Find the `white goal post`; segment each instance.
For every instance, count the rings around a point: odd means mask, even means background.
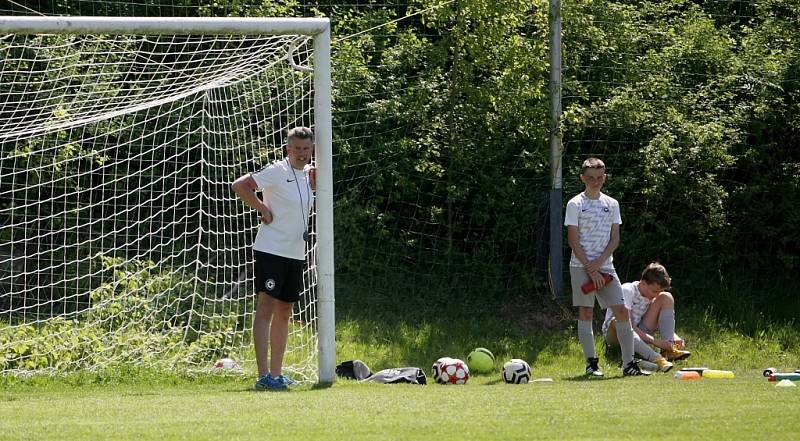
[[[293,322],[301,339],[315,344],[313,356],[287,354],[287,364],[317,362],[312,374],[296,369],[301,378],[326,383],[335,381],[334,268],[330,24],[328,18],[225,18],[27,17],[0,17],[0,215],[0,371],[103,367],[102,354],[112,361],[139,359],[156,364],[158,356],[177,356],[169,363],[205,367],[206,359],[236,354],[242,359],[249,349],[246,324],[252,317],[252,275],[245,270],[255,226],[242,204],[230,195],[230,180],[266,161],[279,160],[286,130],[295,125],[311,125],[315,131],[316,199],[305,277],[309,296]],[[126,322],[131,317],[162,320],[159,325]],[[99,41],[85,36],[141,36]],[[74,325],[83,319],[93,323],[89,331]],[[199,170],[208,170],[212,177],[194,179]],[[39,36],[61,37],[50,46]],[[133,299],[120,298],[121,292],[137,292]],[[20,35],[35,36],[21,44]],[[102,50],[94,56],[89,52],[94,46]],[[215,343],[226,351],[213,352]]]

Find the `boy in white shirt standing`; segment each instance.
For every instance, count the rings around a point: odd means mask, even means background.
[[[627,309],[624,304],[621,286],[613,265],[613,251],[619,246],[621,218],[619,204],[616,200],[602,193],[601,189],[607,177],[603,161],[593,157],[583,161],[580,179],[585,185],[585,190],[571,199],[567,205],[564,224],[567,228],[569,244],[572,250],[570,270],[573,305],[578,308],[578,338],[587,361],[586,374],[591,377],[603,377],[596,352],[592,324],[595,297],[602,308],[611,308],[617,320],[615,324],[623,360],[623,376],[650,375],[647,371],[642,371],[633,360],[634,349],[633,332]],[[580,287],[589,281],[595,289],[585,294]],[[610,280],[605,279],[607,275],[611,276]]]

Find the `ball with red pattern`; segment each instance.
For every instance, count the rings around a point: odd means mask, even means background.
[[[441,367],[444,363],[454,359],[447,357],[441,357],[434,362],[432,366],[432,376],[434,380],[438,383],[441,376],[441,371],[442,373]]]
[[[226,357],[218,360],[214,365],[214,369],[237,371],[241,370],[241,368],[237,362],[231,358]]]
[[[434,377],[438,384],[464,384],[469,380],[470,376],[468,365],[463,361],[459,359],[445,358],[438,364],[438,368],[434,368]]]

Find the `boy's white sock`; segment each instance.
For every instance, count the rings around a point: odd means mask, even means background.
[[[630,320],[624,322],[617,320],[615,324],[618,338],[620,344],[620,348],[624,366],[633,361],[634,347],[634,335],[630,321]]]
[[[584,352],[586,358],[597,358],[596,353],[592,325],[591,321],[578,320],[578,338]]]
[[[659,312],[658,325],[660,334],[662,339],[673,341],[675,329],[675,316],[674,309],[663,309]]]
[[[634,350],[636,354],[640,355],[643,359],[648,361],[655,362],[660,356],[651,346],[646,343],[634,332],[633,336],[634,342]]]

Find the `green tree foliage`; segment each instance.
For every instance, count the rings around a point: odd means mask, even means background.
[[[675,5],[659,2],[645,4],[617,5],[604,11],[608,16],[595,18],[604,21],[631,23],[618,32],[616,27],[597,29],[593,44],[571,46],[567,43],[567,52],[573,66],[586,66],[588,79],[578,78],[580,95],[595,97],[575,104],[567,110],[567,141],[587,139],[592,136],[581,128],[606,127],[605,139],[625,142],[622,146],[617,142],[600,145],[576,143],[573,147],[584,154],[609,154],[617,192],[629,208],[624,214],[626,235],[623,251],[642,254],[630,258],[640,261],[647,259],[655,236],[665,258],[684,253],[724,226],[726,192],[718,178],[720,172],[733,162],[728,150],[741,140],[742,117],[732,105],[730,82],[740,68],[731,57],[733,43],[727,31],[715,29],[713,22],[696,8],[675,12]],[[594,73],[605,73],[605,64],[616,64],[621,75],[611,81],[591,78]],[[652,31],[654,38],[633,38],[643,29]],[[571,23],[569,13],[566,28],[577,29],[587,24]],[[669,207],[669,222],[665,221],[663,207]]]
[[[797,147],[800,142],[800,37],[800,6],[795,2],[769,1],[759,3],[753,8],[757,18],[742,24],[743,34],[737,53],[742,66],[738,76],[735,90],[741,98],[739,105],[746,118],[743,130],[747,137],[732,150],[737,165],[725,177],[725,185],[730,194],[730,203],[727,208],[729,222],[722,246],[737,253],[726,253],[728,260],[750,262],[757,259],[763,262],[765,276],[772,277],[796,269],[800,263],[797,251],[800,247],[800,230],[797,226],[800,218],[800,152]]]
[[[408,289],[438,287],[452,296],[466,290],[484,292],[495,284],[508,284],[511,292],[524,287],[518,275],[531,271],[532,223],[538,208],[535,188],[547,184],[547,151],[540,147],[546,145],[547,83],[547,13],[529,2],[462,1],[427,10],[440,2],[420,1],[406,12],[428,10],[418,19],[399,22],[396,29],[384,30],[378,36],[362,35],[342,41],[335,52],[338,80],[336,107],[348,109],[348,101],[367,110],[367,121],[375,121],[366,134],[337,130],[341,157],[346,161],[337,209],[338,249],[359,250],[339,260],[345,271],[367,268],[385,280],[426,280],[420,284],[409,284]],[[496,294],[501,298],[509,294],[505,290]],[[452,282],[458,281],[459,289],[452,289]],[[340,118],[335,125],[347,127]],[[404,275],[393,278],[388,272]],[[363,125],[353,125],[363,132]]]
[[[609,187],[623,203],[623,244],[618,255],[635,269],[653,258],[660,258],[696,285],[708,288],[695,293],[701,303],[719,300],[712,291],[730,289],[729,283],[750,285],[755,308],[776,310],[778,315],[790,318],[798,305],[778,299],[798,283],[784,274],[797,266],[798,162],[796,143],[798,136],[798,9],[794,2],[696,2],[676,0],[665,2],[585,2],[565,4],[565,64],[572,67],[565,72],[565,94],[577,97],[566,107],[565,118],[567,152],[574,154],[573,175],[581,157],[591,154],[605,156],[611,163],[613,174]],[[778,302],[789,308],[771,307]],[[709,278],[720,283],[707,285]]]
[[[333,56],[337,274],[357,292],[437,292],[499,300],[534,291],[543,296],[544,273],[531,273],[541,231],[539,194],[549,189],[548,2],[515,0],[292,1],[290,0],[174,2],[172,15],[233,16],[282,15],[328,15],[333,21]],[[797,268],[800,245],[800,159],[796,146],[800,138],[800,6],[789,0],[734,2],[588,0],[563,3],[565,196],[583,189],[576,177],[580,161],[590,154],[606,158],[613,172],[607,190],[623,203],[623,243],[617,255],[620,267],[632,278],[647,261],[659,258],[689,283],[744,274],[756,286],[772,283],[784,290],[798,287],[786,274]],[[40,10],[45,13],[164,15],[164,2],[41,1]],[[87,146],[59,153],[101,162],[103,153],[89,156]],[[701,291],[695,297],[701,302],[714,299]],[[15,155],[24,154],[26,146],[16,146]]]

